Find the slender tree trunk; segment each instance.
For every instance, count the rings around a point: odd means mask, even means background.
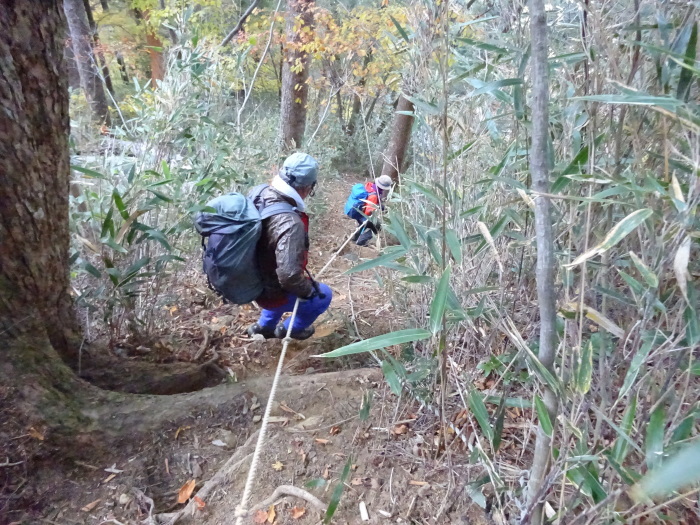
[[[104,12],[108,12],[109,10],[108,0],[100,0],[100,4]]]
[[[119,66],[121,78],[124,83],[129,83],[129,78],[125,62],[123,56],[118,51],[116,54],[116,59]]]
[[[89,102],[95,119],[100,122],[110,126],[109,108],[102,81],[98,72],[97,62],[94,55],[92,41],[92,36],[84,5],[82,0],[64,0],[63,6],[70,30],[71,42],[79,72],[82,87]]]
[[[287,19],[286,23],[287,43],[285,47],[282,71],[281,122],[280,142],[283,150],[288,151],[301,146],[305,130],[308,95],[308,54],[298,49],[308,39],[303,29],[308,28],[313,29],[313,0],[288,0],[287,7]]]
[[[397,108],[392,125],[391,136],[383,158],[384,158],[381,175],[389,175],[396,182],[398,183],[399,175],[404,166],[406,153],[410,139],[414,117],[404,113],[413,112],[414,108],[413,103],[402,95],[400,95]]]
[[[164,79],[164,59],[162,50],[163,44],[155,32],[151,29],[147,29],[146,36],[146,42],[150,59],[150,63],[152,87],[153,89],[157,89],[157,81]]]
[[[111,94],[114,95],[114,90],[109,69],[103,52],[100,46],[100,42],[97,25],[94,19],[89,0],[83,0],[88,21],[92,34],[93,46],[101,67],[106,87]]]
[[[548,145],[548,47],[547,24],[544,0],[530,0],[531,47],[532,51],[532,144],[530,168],[534,190],[542,195],[550,192],[548,157],[547,153]],[[555,319],[556,320],[554,281],[555,266],[550,199],[539,195],[535,202],[535,229],[537,248],[537,259],[536,274],[540,319],[539,360],[555,377],[554,366],[556,347]],[[541,422],[538,429],[528,489],[528,506],[532,511],[532,522],[539,525],[542,521],[542,500],[545,479],[549,470],[551,455],[551,438],[544,432]],[[543,400],[547,408],[551,421],[555,422],[558,409],[558,400],[556,394],[545,384]]]

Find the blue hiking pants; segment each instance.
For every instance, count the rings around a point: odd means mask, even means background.
[[[318,317],[328,309],[332,299],[332,291],[328,286],[322,283],[318,283],[320,292],[326,296],[322,299],[316,294],[312,299],[300,302],[292,329],[293,332],[297,332],[311,326]],[[260,317],[258,323],[263,329],[273,329],[276,327],[284,313],[293,311],[294,306],[297,296],[289,293],[287,302],[277,307],[270,309],[263,309]],[[284,323],[285,331],[289,326],[289,317]]]

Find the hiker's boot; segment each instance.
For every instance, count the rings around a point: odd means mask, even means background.
[[[362,232],[360,236],[357,238],[356,243],[359,246],[366,246],[372,238],[373,234],[371,230],[367,229],[366,230]]]
[[[304,340],[309,338],[315,333],[315,329],[313,325],[308,327],[301,330],[292,330],[291,334],[291,338],[297,340]],[[275,328],[275,337],[282,339],[286,338],[287,330],[282,322]]]
[[[276,329],[263,327],[256,322],[247,329],[247,333],[250,337],[254,337],[256,335],[262,335],[266,339],[278,337],[276,334]]]

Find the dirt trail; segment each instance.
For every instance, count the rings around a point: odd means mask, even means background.
[[[342,273],[359,259],[375,256],[377,250],[350,245],[321,280],[329,285],[335,295],[330,310],[317,323],[316,335],[308,341],[291,343],[251,501],[251,507],[270,496],[280,484],[305,488],[328,505],[338,485],[345,487],[332,523],[362,523],[360,504],[366,506],[370,523],[487,523],[482,510],[465,500],[463,487],[477,472],[461,449],[450,450],[450,461],[434,453],[430,442],[437,429],[434,418],[411,400],[397,400],[384,384],[380,370],[367,355],[329,361],[312,357],[353,341],[390,330],[391,305],[371,275],[356,274],[351,279]],[[74,459],[32,474],[32,492],[23,492],[22,505],[31,507],[32,497],[37,498],[25,521],[8,519],[6,523],[148,523],[149,516],[176,512],[185,506],[176,502],[183,486],[194,480],[192,497],[258,429],[281,346],[279,340],[255,341],[242,334],[258,315],[253,306],[235,307],[215,303],[197,275],[187,290],[191,300],[170,311],[174,348],[163,347],[181,358],[199,353],[206,360],[216,348],[219,366],[228,372],[231,385],[177,397],[179,405],[188,409],[158,432],[125,442],[112,457],[94,457],[89,450],[79,451]],[[354,223],[343,216],[342,207],[354,177],[348,176],[341,182],[328,183],[313,205],[311,269],[318,271],[352,232]],[[232,524],[248,470],[249,459],[196,505],[197,509],[178,523]],[[320,523],[322,515],[303,500],[287,497],[253,516],[247,522],[308,525]],[[341,482],[342,472],[347,465],[349,475]],[[253,449],[237,451],[247,457]],[[164,406],[173,398],[163,397]]]

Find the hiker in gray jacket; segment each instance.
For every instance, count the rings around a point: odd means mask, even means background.
[[[313,322],[329,307],[332,297],[331,289],[327,285],[313,281],[307,271],[309,243],[309,219],[305,211],[304,200],[313,194],[317,182],[318,162],[307,154],[297,152],[286,159],[280,172],[260,194],[255,203],[259,210],[276,203],[286,202],[295,207],[293,211],[274,215],[263,220],[262,236],[257,245],[257,258],[263,281],[263,293],[255,300],[263,309],[259,320],[247,329],[249,335],[261,334],[266,338],[285,338],[290,320],[280,323],[283,313],[292,311],[297,298],[300,302],[290,337],[301,340],[309,338],[314,332]]]

